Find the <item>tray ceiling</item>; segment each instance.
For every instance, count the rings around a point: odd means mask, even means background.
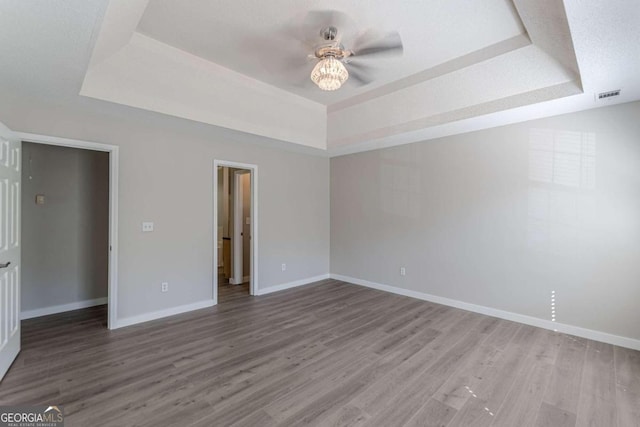
[[[490,0],[479,2],[456,0],[390,2],[381,0],[353,2],[276,0],[267,2],[245,0],[212,2],[203,0],[189,1],[189,7],[179,0],[133,0],[108,4],[81,90],[81,95],[194,120],[340,154],[392,144],[411,142],[526,119],[528,110],[531,117],[544,115],[550,102],[565,106],[557,111],[593,108],[593,90],[619,89],[605,71],[635,61],[628,53],[639,49],[629,41],[629,33],[638,33],[632,25],[635,8],[620,0],[617,7],[604,11],[592,4],[588,9],[578,0]],[[370,61],[376,69],[374,82],[364,86],[348,84],[336,92],[322,92],[308,79],[313,63],[308,63],[299,28],[304,27],[308,13],[318,10],[338,10],[347,17],[343,25],[343,45],[372,27],[381,33],[397,29],[404,43],[404,56]],[[630,23],[609,30],[622,45],[612,64],[580,61],[582,57],[590,58],[598,45],[585,42],[595,37],[581,22],[592,19],[595,31],[604,28],[607,20],[597,23],[596,8],[601,18],[608,16]],[[639,89],[631,83],[623,93],[635,98]],[[630,73],[621,73],[619,83],[632,82]],[[595,36],[602,46],[607,41]]]
[[[513,4],[510,0],[489,0],[478,2],[462,0],[414,1],[390,2],[386,0],[334,1],[318,1],[304,2],[289,0],[212,2],[205,0],[191,1],[186,8],[184,2],[173,0],[154,0],[149,3],[137,27],[137,31],[150,37],[240,73],[326,105],[332,104],[487,47],[526,33]],[[342,34],[342,42],[348,49],[358,36],[369,30],[382,33],[395,30],[400,33],[404,46],[404,56],[396,58],[373,58],[365,62],[373,68],[374,82],[364,86],[357,86],[351,79],[341,90],[331,93],[320,91],[308,78],[314,63],[306,59],[310,49],[301,42],[317,35],[321,29],[306,25],[305,20],[310,11],[334,10],[344,14],[345,22],[339,30]]]

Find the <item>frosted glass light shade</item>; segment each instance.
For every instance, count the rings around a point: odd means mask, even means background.
[[[339,89],[348,78],[348,72],[342,62],[331,56],[329,56],[318,62],[312,71],[311,76],[311,80],[322,90],[330,91]]]

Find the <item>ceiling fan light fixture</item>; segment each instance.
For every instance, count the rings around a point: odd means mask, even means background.
[[[310,78],[321,90],[330,91],[336,90],[340,88],[344,82],[348,79],[349,75],[347,70],[341,61],[332,56],[328,56],[319,61],[313,69]]]

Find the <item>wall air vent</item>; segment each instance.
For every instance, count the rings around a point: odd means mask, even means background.
[[[619,96],[621,91],[619,88],[618,90],[614,90],[600,93],[597,94],[597,100],[601,100],[606,99],[617,96]]]

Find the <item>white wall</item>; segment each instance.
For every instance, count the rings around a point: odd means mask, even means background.
[[[402,146],[333,158],[331,164],[331,273],[551,321],[551,294],[555,290],[557,322],[639,340],[640,330],[640,103],[635,102]],[[406,267],[406,276],[399,276],[400,266]]]
[[[37,144],[23,143],[22,162],[22,293],[21,304],[23,312],[107,297],[108,265],[109,158],[107,153]],[[35,202],[36,194],[45,195],[45,204],[39,206]]]
[[[259,289],[326,274],[329,270],[329,161],[314,151],[185,120],[88,99],[76,98],[51,105],[22,98],[4,98],[0,104],[0,120],[12,130],[120,145],[119,198],[119,266],[118,315],[120,319],[211,299],[213,274],[213,159],[219,159],[259,165]],[[141,221],[155,221],[155,232],[142,234]],[[169,293],[160,293],[160,283],[169,282]],[[281,272],[280,264],[287,262],[287,271]]]

